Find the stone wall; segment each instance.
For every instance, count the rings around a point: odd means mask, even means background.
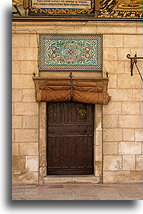
[[[39,176],[39,143],[41,126],[39,117],[40,113],[39,105],[35,101],[34,84],[32,79],[33,73],[38,73],[38,33],[53,33],[103,34],[103,72],[109,72],[109,86],[108,92],[112,97],[111,101],[107,106],[103,106],[103,181],[105,183],[125,183],[140,182],[142,178],[143,157],[142,152],[143,130],[142,106],[143,96],[142,83],[135,69],[133,78],[130,75],[130,61],[126,57],[127,53],[133,55],[137,52],[138,56],[142,56],[142,32],[141,23],[135,22],[132,23],[128,22],[109,22],[105,23],[99,22],[69,22],[27,23],[13,23],[12,46],[13,55],[12,56],[12,87],[13,91],[12,98],[12,107],[13,121],[12,119],[13,133],[12,155],[13,161],[13,183],[26,184],[38,184]],[[95,73],[75,73],[78,77],[85,75],[95,76]],[[142,69],[142,61],[138,62],[140,70]],[[59,73],[53,74],[51,75],[59,76]],[[67,73],[62,73],[62,75],[67,76]]]

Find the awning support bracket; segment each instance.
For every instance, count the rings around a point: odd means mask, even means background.
[[[137,64],[137,60],[143,60],[143,57],[137,57],[137,55],[136,53],[134,57],[129,56],[131,55],[129,53],[126,57],[131,60],[130,70],[131,68],[130,73],[131,71],[131,76],[133,76],[133,72],[134,66],[134,64],[136,68],[142,81],[143,81],[143,77],[140,72]]]

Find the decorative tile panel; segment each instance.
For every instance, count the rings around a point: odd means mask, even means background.
[[[64,34],[59,35],[55,35],[41,34],[40,37],[39,65],[41,71],[50,71],[54,70],[60,71],[64,70],[70,71],[68,70],[77,71],[101,71],[102,69],[102,35],[62,35]]]

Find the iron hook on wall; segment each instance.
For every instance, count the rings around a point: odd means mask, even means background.
[[[131,71],[131,76],[133,76],[133,71],[134,65],[135,65],[138,72],[142,81],[143,81],[143,78],[141,74],[137,65],[137,61],[138,59],[142,59],[143,61],[143,57],[137,57],[137,55],[136,53],[134,57],[129,56],[131,55],[129,53],[126,57],[131,60],[130,70],[131,68],[130,73]]]

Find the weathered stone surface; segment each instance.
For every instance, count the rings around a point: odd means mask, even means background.
[[[135,141],[143,141],[143,129],[135,129]]]
[[[22,90],[20,89],[21,90],[17,89],[12,89],[12,101],[14,102],[18,102],[22,100]]]
[[[142,36],[140,35],[124,35],[124,47],[133,47],[131,48],[136,47],[142,47]]]
[[[119,154],[141,154],[141,142],[120,142],[119,145]]]
[[[16,129],[15,132],[15,142],[37,142],[38,140],[38,130],[36,129]]]
[[[32,60],[30,61],[21,61],[21,73],[25,74],[29,74],[33,75],[33,73],[37,73],[38,71],[38,61]]]
[[[123,170],[135,170],[135,155],[123,155]]]
[[[23,90],[23,94],[22,101],[25,102],[35,102],[35,90],[33,89],[25,89]]]
[[[143,155],[136,155],[136,170],[143,171]]]
[[[108,92],[112,98],[112,101],[117,101],[115,102],[120,101],[132,101],[132,89],[109,89]]]
[[[111,48],[118,47],[123,47],[123,36],[121,35],[105,35],[107,36],[104,35],[103,47],[113,47]]]
[[[33,60],[38,60],[38,48],[13,48],[12,51],[12,59],[15,60],[26,60],[24,61]]]
[[[122,128],[120,127],[125,128],[142,128],[142,120],[143,120],[141,116],[139,115],[119,115],[119,127]]]
[[[18,47],[29,47],[30,42],[29,38],[29,34],[12,34],[12,46],[13,48]]]
[[[38,171],[38,156],[26,156],[26,170],[29,171]]]
[[[118,150],[118,143],[116,142],[104,142],[103,147],[103,154],[106,155],[115,155],[116,154],[117,156]]]
[[[33,155],[38,155],[38,143],[22,143],[18,144],[20,145],[20,155],[28,155],[26,156],[30,155],[28,156]]]
[[[117,88],[117,75],[115,74],[116,75],[110,74],[109,83],[108,84],[108,88]]]
[[[12,119],[12,127],[15,128],[21,128],[22,126],[22,116],[13,116]]]
[[[135,133],[134,129],[123,129],[123,141],[134,141],[135,140],[136,142],[135,137]]]
[[[118,170],[122,170],[122,156],[118,156],[117,154],[117,156],[113,155],[115,156],[111,155],[113,156],[109,155],[105,155],[103,161],[103,170],[114,170],[112,171]]]
[[[13,174],[18,174],[18,175],[24,172],[25,170],[25,166],[26,160],[24,156],[13,156],[12,159],[12,168]]]
[[[12,61],[12,72],[13,74],[17,74],[21,72],[20,67],[20,63],[22,62],[18,61]]]
[[[36,103],[24,103],[20,102],[22,103],[14,103],[14,114],[17,115],[24,115],[22,116],[26,115],[24,116],[30,115],[28,116],[34,115],[38,115],[38,104]]]
[[[31,172],[23,171],[23,173],[19,174],[13,174],[12,179],[12,183],[15,184],[38,184],[38,172]]]
[[[38,128],[38,116],[23,116],[23,122],[22,127],[24,128],[28,128],[26,129],[30,128],[34,128],[32,129]]]
[[[19,154],[19,144],[17,143],[12,143],[12,156],[18,156]]]
[[[127,114],[125,115],[132,114],[140,114],[140,103],[138,102],[122,102],[122,114]]]
[[[109,73],[109,75],[113,73],[113,74],[124,73],[124,61],[120,61],[120,64],[119,61],[114,61],[104,60],[103,67],[103,71],[104,73],[107,72]]]
[[[141,101],[139,102],[143,101],[143,90],[141,89],[134,89],[133,92],[133,101]]]
[[[110,128],[106,129],[103,129],[103,141],[114,141],[112,142],[117,141],[122,141],[122,129],[117,128],[111,129],[112,128],[108,129]]]
[[[103,119],[106,114],[114,115],[118,114],[116,115],[121,114],[121,102],[109,102],[108,105],[104,105],[103,108],[103,116],[104,114]]]
[[[142,171],[103,171],[103,183],[139,183],[143,182]]]
[[[104,50],[103,54],[104,60],[108,60],[112,61],[117,60],[117,48],[104,48]]]
[[[104,115],[103,122],[103,128],[117,128],[118,126],[118,115]]]
[[[21,75],[13,75],[12,82],[12,88],[17,89],[21,89],[25,88],[34,89],[34,83],[32,79],[32,75],[25,75],[19,74]]]

